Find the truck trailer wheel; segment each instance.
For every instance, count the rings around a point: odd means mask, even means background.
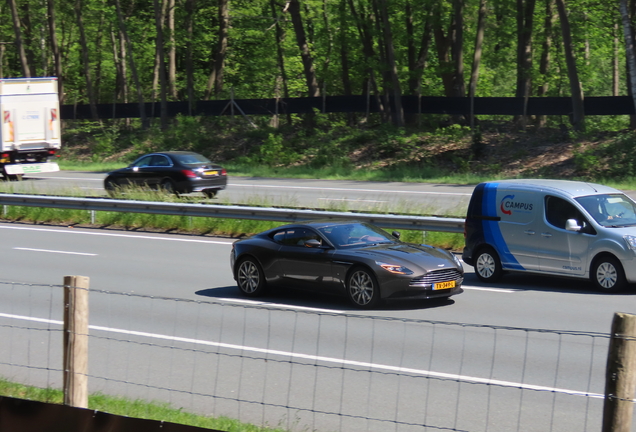
[[[497,253],[492,247],[482,247],[476,255],[474,270],[477,276],[481,281],[488,282],[495,282],[500,279],[503,273],[501,263]]]

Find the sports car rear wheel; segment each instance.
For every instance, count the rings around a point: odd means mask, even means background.
[[[347,293],[350,300],[356,307],[364,309],[369,309],[374,307],[380,300],[380,292],[379,285],[374,275],[368,270],[360,267],[352,270],[347,279]]]
[[[266,290],[266,283],[263,271],[258,263],[253,258],[249,257],[243,259],[239,264],[237,270],[237,278],[236,278],[240,291],[245,295],[251,297],[255,297],[263,294]]]

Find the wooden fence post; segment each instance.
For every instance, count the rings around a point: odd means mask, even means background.
[[[606,381],[602,432],[629,432],[631,428],[634,405],[634,393],[636,386],[636,315],[621,313],[615,313],[612,325],[610,342],[606,372]]]
[[[75,407],[88,408],[88,304],[88,298],[89,278],[84,276],[64,276],[64,307],[63,368],[64,404]]]

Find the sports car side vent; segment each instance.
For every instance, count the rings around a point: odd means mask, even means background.
[[[429,272],[425,275],[415,278],[411,280],[411,285],[418,285],[429,284],[454,280],[460,279],[462,276],[457,269],[442,269]]]

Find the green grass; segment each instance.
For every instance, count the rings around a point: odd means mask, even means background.
[[[265,428],[246,423],[242,423],[237,420],[225,417],[208,417],[185,412],[166,403],[149,401],[133,400],[121,397],[113,397],[99,393],[89,395],[88,404],[89,409],[122,416],[160,421],[232,432],[283,432],[283,429]],[[0,395],[16,398],[55,404],[63,404],[64,397],[62,390],[46,389],[14,383],[0,378]]]
[[[15,206],[1,206],[0,211],[0,220],[21,222],[40,223],[70,226],[95,226],[105,228],[128,230],[170,232],[238,238],[254,234],[284,224],[280,222],[202,217],[178,216],[136,213],[96,211],[93,217],[90,211],[39,207]],[[169,194],[132,188],[125,188],[113,198],[142,201],[190,203],[232,204],[227,196],[211,200],[198,195],[178,197]],[[461,250],[464,242],[463,234],[403,230],[401,239],[405,241],[415,243],[425,243],[451,250]],[[365,212],[383,214],[390,213],[420,215],[432,215],[430,209],[407,201],[389,209],[378,207],[365,210]],[[292,200],[274,203],[262,196],[254,196],[243,204],[262,207],[280,206],[292,208],[297,206]],[[54,192],[56,196],[86,197],[85,191],[78,189],[62,189]],[[341,202],[335,202],[322,210],[346,212],[350,210]],[[0,193],[15,193],[14,182],[0,182]],[[464,216],[448,214],[440,216],[455,217]]]

